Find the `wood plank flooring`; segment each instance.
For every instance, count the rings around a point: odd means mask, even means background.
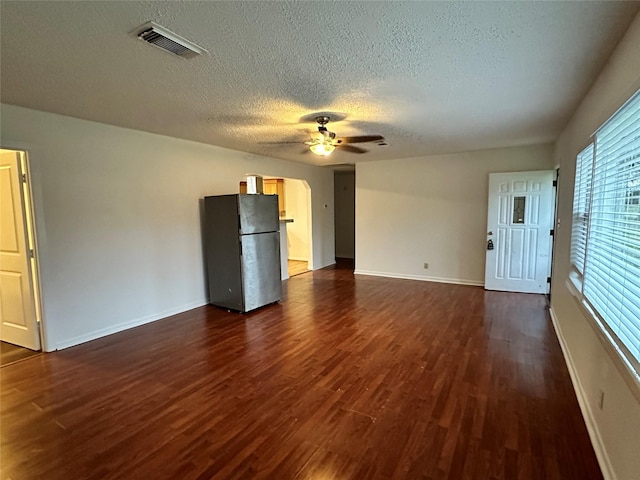
[[[357,276],[341,265],[288,279],[283,302],[245,315],[204,307],[63,351],[37,356],[1,369],[1,470],[4,479],[337,479],[602,479],[542,296],[485,291],[475,287]]]
[[[308,262],[306,261],[292,260],[288,260],[288,273],[290,277],[292,277],[309,271],[308,266]]]
[[[19,361],[32,356],[38,355],[42,352],[38,351],[35,351],[2,341],[0,343],[0,367]]]

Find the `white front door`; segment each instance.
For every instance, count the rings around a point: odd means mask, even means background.
[[[532,293],[548,293],[549,285],[547,281],[550,271],[553,219],[553,189],[554,171],[543,171],[489,174],[489,191],[485,280],[485,289],[492,290]]]
[[[25,198],[23,186],[20,157],[18,152],[1,152],[0,158],[0,340],[34,350],[40,350],[40,342],[36,316],[34,293],[31,270],[31,261],[25,213]]]

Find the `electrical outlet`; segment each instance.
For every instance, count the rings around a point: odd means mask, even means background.
[[[599,409],[601,410],[603,409],[604,399],[604,391],[600,390],[599,392],[598,405]]]
[[[424,266],[424,269],[428,269],[429,267],[429,265],[426,261],[423,266]]]

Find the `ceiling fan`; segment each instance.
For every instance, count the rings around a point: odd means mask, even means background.
[[[362,154],[367,152],[367,150],[356,146],[350,145],[354,143],[379,142],[385,139],[379,135],[374,135],[347,137],[340,137],[336,138],[336,134],[328,130],[326,125],[330,122],[330,117],[325,115],[321,115],[314,118],[318,124],[318,131],[320,135],[313,139],[304,143],[308,145],[311,152],[320,156],[328,156],[337,148],[351,153]]]
[[[314,118],[318,124],[318,135],[314,135],[310,140],[303,142],[273,142],[278,144],[291,143],[303,143],[309,146],[309,150],[316,155],[323,156],[328,156],[337,148],[350,153],[362,154],[367,152],[368,150],[352,145],[355,143],[378,142],[383,145],[384,137],[377,135],[372,135],[345,137],[336,137],[335,133],[328,130],[326,125],[330,122],[330,117],[325,115],[320,115]]]

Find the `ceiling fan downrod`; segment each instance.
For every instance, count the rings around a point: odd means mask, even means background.
[[[326,126],[326,124],[330,122],[330,117],[326,116],[318,116],[314,118],[319,125],[318,130],[322,135],[331,139],[335,138],[335,133],[331,132],[329,132]]]

